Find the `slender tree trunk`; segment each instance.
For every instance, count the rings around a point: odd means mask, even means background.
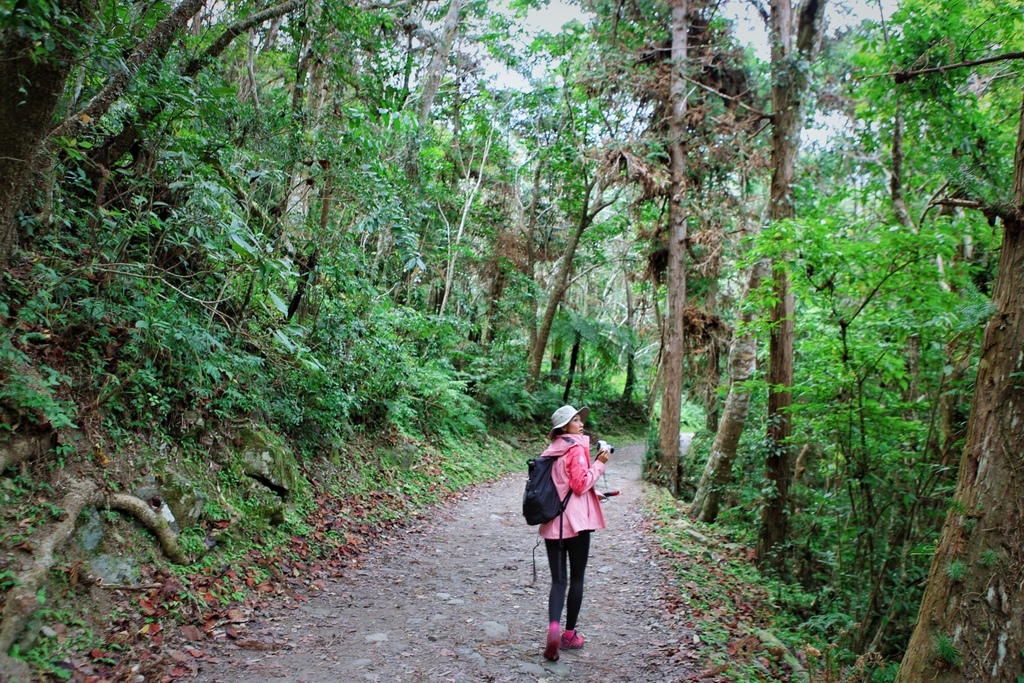
[[[527,265],[526,275],[532,283],[536,276],[536,266],[535,241],[539,202],[540,184],[545,157],[541,153],[534,171],[532,191],[527,218],[527,227],[524,237]],[[528,357],[532,357],[533,350],[537,343],[538,330],[537,317],[538,305],[536,296],[531,293],[529,297],[529,332]],[[543,357],[543,348],[540,353]]]
[[[1024,525],[1021,519],[1024,508],[1024,472],[1021,468],[1021,455],[1024,451],[1024,364],[1021,350],[1024,346],[1024,108],[1022,104],[1014,167],[1012,207],[1001,213],[1004,231],[992,301],[995,311],[984,333],[967,435],[959,467],[957,490],[938,542],[914,632],[898,672],[896,683],[931,681],[938,683],[983,681],[1015,683],[1024,669]]]
[[[465,199],[455,240],[454,245],[449,241],[449,256],[446,271],[444,290],[439,310],[439,315],[444,315],[445,309],[449,299],[455,275],[455,267],[459,248],[464,234],[469,212],[483,182],[489,152],[493,139],[494,129],[492,128],[487,138],[480,163],[476,181],[468,195]],[[467,181],[469,175],[472,162],[467,170]]]
[[[775,222],[795,217],[792,186],[804,117],[802,109],[810,87],[810,65],[818,51],[822,35],[825,0],[806,0],[801,7],[794,37],[791,0],[774,0],[771,4],[770,29],[772,45],[772,159],[773,167],[767,218]],[[784,263],[775,263],[772,268],[774,297],[778,303],[771,310],[772,329],[769,345],[766,478],[773,484],[762,509],[757,551],[758,563],[779,566],[781,558],[773,551],[786,540],[788,532],[788,495],[792,466],[788,440],[791,433],[791,419],[789,411],[793,381],[793,318],[794,304]]]
[[[647,395],[647,413],[649,422],[653,422],[657,400],[660,390],[663,367],[661,360],[663,354],[665,334],[664,330],[665,322],[658,303],[659,296],[657,296],[658,286],[656,279],[652,275],[651,279],[652,297],[652,308],[659,333],[659,348],[651,367],[652,376],[649,383]]]
[[[625,326],[630,337],[626,351],[626,376],[622,395],[619,402],[623,405],[628,405],[632,403],[636,382],[636,371],[635,362],[636,350],[633,342],[635,330],[634,330],[636,306],[629,275],[628,268],[624,268],[624,275],[626,310]]]
[[[899,98],[897,96],[896,109],[893,124],[892,157],[892,164],[890,180],[890,191],[894,214],[901,225],[916,233],[916,228],[907,208],[903,186],[903,164],[904,160],[903,141],[903,120]]]
[[[751,327],[755,315],[749,307],[741,307],[741,313],[729,351],[728,365],[729,389],[709,458],[688,513],[692,519],[710,523],[715,521],[721,505],[722,490],[730,481],[738,445],[748,413],[751,394],[745,383],[751,379],[756,369],[756,338]],[[763,279],[768,276],[770,268],[767,260],[760,260],[752,267],[743,299],[759,287]]]
[[[669,146],[671,186],[669,203],[667,299],[664,350],[662,357],[662,395],[658,443],[657,478],[676,496],[679,489],[679,441],[684,339],[684,310],[686,302],[686,282],[685,265],[687,230],[685,205],[686,199],[686,180],[685,119],[687,108],[686,71],[689,0],[672,0],[672,72],[670,88],[671,110],[669,125]]]
[[[575,376],[581,348],[581,335],[577,332],[574,338],[574,342],[570,354],[570,358],[565,387],[563,394],[563,403],[568,403],[573,382]]]
[[[585,187],[581,213],[576,227],[570,235],[549,293],[548,300],[538,333],[536,341],[531,348],[528,360],[528,373],[527,388],[532,391],[539,379],[542,360],[558,306],[568,287],[569,278],[576,249],[583,233],[591,223],[597,212],[591,205],[591,197],[598,183],[596,175]],[[602,207],[601,197],[602,191],[598,190],[596,205]]]

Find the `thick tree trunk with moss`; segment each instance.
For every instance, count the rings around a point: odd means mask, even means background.
[[[60,0],[54,9],[69,20],[58,24],[64,31],[51,34],[56,46],[52,52],[41,54],[35,40],[16,29],[7,29],[0,32],[0,90],[4,95],[0,100],[0,214],[0,271],[6,269],[17,239],[16,214],[23,206],[29,189],[33,184],[39,155],[44,141],[52,128],[58,102],[74,62],[74,47],[72,42],[83,28],[88,31],[95,6],[92,0]]]
[[[984,332],[972,406],[959,471],[956,493],[939,539],[916,625],[896,679],[898,683],[929,681],[940,683],[983,681],[1015,683],[1024,669],[1024,523],[1024,471],[1020,465],[1024,448],[1024,232],[1024,108],[1023,104],[1015,158],[1012,206],[991,213],[1002,217],[1004,232],[992,302],[995,312]]]
[[[773,222],[792,218],[795,214],[792,186],[804,117],[803,109],[810,87],[810,65],[819,50],[823,29],[824,0],[806,0],[799,9],[795,36],[791,0],[772,0],[770,26],[772,49],[772,177],[767,217]],[[762,509],[757,554],[759,563],[779,564],[774,550],[785,541],[788,533],[788,492],[792,466],[787,440],[791,432],[790,408],[793,379],[793,318],[794,304],[785,268],[780,264],[773,264],[773,291],[777,304],[771,310],[772,331],[769,342],[767,436],[766,477],[773,485]]]
[[[662,363],[662,394],[658,441],[657,478],[674,496],[679,492],[679,440],[684,348],[684,310],[686,302],[686,282],[685,265],[687,232],[685,204],[686,196],[686,150],[684,144],[687,101],[686,65],[689,1],[685,0],[672,0],[672,30],[669,141],[671,195],[669,199],[667,298]]]

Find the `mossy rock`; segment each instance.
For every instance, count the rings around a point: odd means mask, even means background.
[[[420,459],[419,455],[420,449],[414,445],[406,443],[407,444],[400,444],[393,448],[383,452],[383,461],[394,467],[399,467],[404,470],[409,470]]]
[[[271,490],[284,500],[292,500],[305,489],[305,485],[293,453],[280,437],[266,430],[243,429],[238,432],[239,444],[236,451],[239,457],[244,474],[258,481]]]
[[[156,477],[163,500],[167,504],[179,526],[185,528],[197,524],[202,516],[204,507],[209,500],[207,496],[201,491],[185,476],[177,472],[167,471]]]

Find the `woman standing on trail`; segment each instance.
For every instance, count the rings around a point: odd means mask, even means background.
[[[610,450],[601,450],[594,461],[590,462],[590,437],[583,434],[584,423],[590,412],[586,406],[578,410],[567,404],[554,412],[549,437],[552,441],[541,457],[559,457],[551,470],[551,475],[561,499],[572,490],[563,514],[540,526],[539,534],[544,538],[553,582],[549,594],[549,624],[544,657],[553,661],[559,659],[559,649],[578,649],[583,647],[584,639],[575,629],[582,601],[584,576],[589,553],[591,531],[606,527],[594,484],[603,474]],[[566,629],[560,633],[560,621],[568,587]]]

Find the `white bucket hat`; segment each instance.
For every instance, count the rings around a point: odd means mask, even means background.
[[[578,414],[584,422],[590,414],[590,410],[587,406],[577,410],[572,405],[565,405],[556,410],[552,416],[552,428],[549,432],[549,439],[553,439],[557,436],[556,430],[566,425]]]

